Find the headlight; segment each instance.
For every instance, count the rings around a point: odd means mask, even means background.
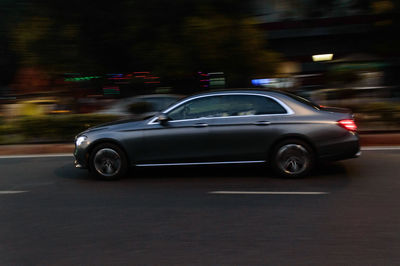
[[[85,136],[81,136],[77,138],[76,141],[76,146],[80,146],[82,143],[83,142],[88,138]]]

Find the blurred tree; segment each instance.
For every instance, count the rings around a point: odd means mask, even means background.
[[[265,49],[266,45],[264,33],[257,29],[256,23],[247,17],[249,5],[245,1],[233,0],[212,1],[178,0],[174,1],[152,0],[143,1],[127,0],[114,2],[69,0],[68,2],[57,0],[16,0],[14,16],[9,19],[8,28],[9,42],[19,59],[19,67],[36,67],[51,73],[75,72],[90,73],[103,73],[131,71],[154,71],[165,77],[183,77],[198,71],[224,71],[234,85],[248,85],[249,76],[254,74],[269,75],[273,73],[278,56],[274,53]]]
[[[30,17],[20,22],[13,28],[12,33],[12,39],[13,47],[19,56],[21,61],[22,65],[30,66],[39,65],[41,60],[39,52],[35,46],[49,34],[51,25],[52,23],[50,19],[45,17]]]
[[[265,33],[258,29],[256,21],[246,17],[247,14],[243,8],[243,2],[235,1],[225,1],[225,5],[217,4],[207,1],[202,3],[190,2],[181,9],[178,1],[173,4],[164,6],[154,5],[152,11],[148,11],[149,6],[140,8],[140,16],[133,19],[137,21],[131,29],[131,36],[135,36],[137,41],[132,46],[132,54],[142,62],[146,62],[149,68],[157,72],[160,76],[169,78],[186,77],[198,71],[211,72],[215,71],[223,72],[227,75],[230,86],[248,86],[251,75],[269,76],[273,74],[279,57],[276,53],[266,50],[266,39]],[[148,18],[149,13],[158,19],[153,20]],[[156,15],[161,12],[160,17]]]
[[[209,15],[188,18],[184,26],[184,36],[188,54],[186,58],[191,58],[196,64],[197,69],[202,69],[214,71],[221,71],[227,74],[228,82],[233,86],[249,86],[250,78],[255,75],[267,77],[274,74],[279,58],[278,54],[266,49],[265,33],[258,29],[256,21],[246,18],[239,19],[217,14]]]

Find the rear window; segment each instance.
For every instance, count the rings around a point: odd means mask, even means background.
[[[222,97],[227,105],[227,111],[230,116],[255,115],[272,114],[284,114],[288,112],[279,104],[275,101],[267,97],[262,96],[250,95],[227,95]]]
[[[311,101],[300,96],[285,92],[279,92],[295,100],[300,102],[313,108],[319,110],[321,110],[320,106]]]

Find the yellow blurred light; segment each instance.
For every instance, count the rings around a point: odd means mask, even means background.
[[[323,61],[327,61],[332,60],[333,56],[333,54],[319,54],[317,55],[313,55],[312,58],[314,62]]]
[[[52,111],[50,112],[52,113],[70,113],[70,110],[54,110]]]
[[[29,100],[23,101],[20,103],[31,104],[50,104],[57,103],[57,100],[49,99],[36,99],[34,100]]]

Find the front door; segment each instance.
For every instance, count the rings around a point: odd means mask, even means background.
[[[210,141],[209,128],[210,120],[219,107],[218,97],[196,97],[192,99],[186,100],[167,110],[165,114],[170,120],[162,125],[157,120],[150,122],[147,129],[144,134],[144,139],[146,146],[146,150],[142,157],[142,163],[190,163],[205,162],[209,160],[213,149]]]
[[[136,162],[139,164],[144,163],[158,164],[169,163],[188,163],[201,161],[208,155],[209,147],[209,128],[201,123],[194,121],[172,121],[172,120],[163,125],[159,124],[157,122],[144,132],[145,150],[141,157],[141,161]]]

